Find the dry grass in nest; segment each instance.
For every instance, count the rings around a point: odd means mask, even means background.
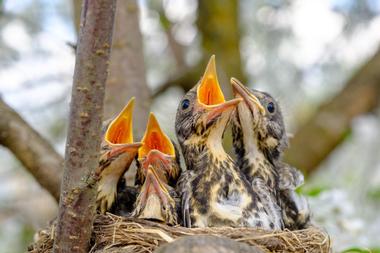
[[[236,228],[226,227],[204,228],[197,228],[173,227],[150,221],[122,217],[110,214],[105,215],[98,215],[95,220],[94,224],[92,252],[101,251],[106,252],[110,252],[117,248],[122,248],[124,252],[130,252],[139,253],[152,252],[161,245],[171,242],[180,237],[194,235],[211,235],[230,238],[236,241],[259,247],[265,252],[330,252],[330,239],[327,233],[317,228],[313,227],[304,230],[271,232],[250,228]],[[51,252],[53,239],[51,235],[53,234],[52,229],[39,232],[37,241],[29,249],[30,252]]]

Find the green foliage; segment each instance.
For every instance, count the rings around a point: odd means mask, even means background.
[[[329,189],[327,186],[326,186],[318,185],[320,186],[304,187],[300,187],[296,189],[296,192],[300,194],[306,195],[310,197],[316,197],[320,195],[323,192]]]
[[[371,248],[373,249],[366,248],[356,247],[353,247],[346,249],[341,252],[342,253],[380,253],[380,248]]]
[[[380,201],[380,187],[375,187],[377,188],[370,189],[367,193],[368,197],[373,200],[376,201]]]
[[[20,246],[23,245],[22,248],[26,248],[33,240],[33,238],[35,231],[31,225],[27,224],[25,224],[22,228],[20,235]]]

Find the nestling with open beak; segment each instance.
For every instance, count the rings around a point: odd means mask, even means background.
[[[243,174],[232,159],[225,151],[222,145],[222,137],[226,127],[235,108],[242,100],[241,98],[225,101],[217,79],[214,55],[212,56],[200,82],[186,94],[180,103],[176,117],[176,133],[183,153],[187,168],[181,175],[177,187],[180,194],[183,220],[185,226],[192,227],[231,226],[235,227],[246,226],[270,229],[273,225],[272,219],[254,190]]]
[[[238,166],[255,188],[259,179],[264,184],[263,189],[266,189],[264,193],[269,197],[268,205],[272,206],[272,210],[281,210],[281,213],[275,212],[278,223],[284,222],[285,227],[289,229],[300,229],[305,227],[309,221],[310,217],[310,211],[306,199],[296,194],[295,189],[303,183],[303,175],[296,169],[286,164],[281,161],[281,156],[288,142],[282,115],[279,107],[276,101],[267,93],[249,89],[236,79],[232,77],[231,82],[233,89],[236,98],[243,98],[244,102],[240,103],[233,118],[233,144],[237,159]]]
[[[175,147],[170,139],[161,129],[153,113],[151,113],[148,122],[146,131],[142,141],[144,143],[138,151],[138,166],[136,178],[136,184],[140,189],[132,215],[134,217],[159,221],[167,224],[174,225],[178,224],[178,216],[179,200],[174,187],[180,174],[179,157]]]
[[[99,176],[97,201],[97,205],[101,213],[104,213],[110,209],[115,201],[117,190],[117,186],[123,175],[127,171],[136,155],[142,143],[133,141],[133,126],[132,121],[134,102],[134,98],[132,98],[116,118],[112,120],[105,130],[101,148],[101,154],[99,162],[99,166],[97,172]]]

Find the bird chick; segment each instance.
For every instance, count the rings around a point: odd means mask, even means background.
[[[296,169],[281,161],[281,156],[288,142],[282,115],[279,107],[276,101],[267,93],[249,89],[236,79],[232,77],[231,82],[233,89],[236,98],[243,98],[245,101],[239,104],[233,120],[233,144],[237,159],[238,166],[243,172],[254,187],[257,180],[261,180],[267,187],[269,196],[277,199],[277,203],[273,202],[274,208],[280,208],[282,213],[278,220],[282,219],[286,228],[292,229],[299,228],[304,228],[309,221],[310,213],[306,199],[296,194],[294,190],[303,183],[303,175]]]
[[[133,141],[133,124],[132,120],[134,103],[134,99],[133,97],[115,119],[111,121],[109,125],[105,129],[103,139],[101,146],[101,154],[97,171],[99,176],[97,202],[97,206],[101,213],[104,213],[111,208],[115,201],[118,183],[126,171],[127,171],[136,155],[142,143]]]
[[[142,140],[143,144],[138,152],[138,158],[136,180],[136,185],[141,188],[135,204],[135,208],[131,215],[134,217],[159,221],[172,225],[178,224],[178,216],[179,200],[174,188],[180,172],[179,159],[175,147],[170,139],[161,129],[153,113],[151,113],[148,122],[146,131]]]
[[[183,220],[184,226],[191,227],[230,226],[236,227],[243,226],[259,227],[270,229],[273,225],[270,216],[265,208],[265,204],[257,196],[250,184],[231,158],[225,151],[222,145],[222,137],[231,115],[238,103],[243,100],[240,98],[226,101],[218,83],[214,56],[212,55],[201,81],[184,96],[177,111],[175,128],[178,140],[182,150],[187,168],[181,175],[177,187],[180,194]]]

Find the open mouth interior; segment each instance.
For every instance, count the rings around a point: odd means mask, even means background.
[[[204,105],[209,106],[221,104],[225,102],[225,99],[222,91],[219,84],[217,77],[215,61],[215,57],[213,56],[212,56],[207,66],[204,74],[202,78],[198,87],[197,92],[198,102]]]
[[[161,129],[156,118],[153,113],[151,113],[148,122],[147,128],[144,136],[142,140],[143,144],[143,145],[139,150],[138,154],[138,158],[141,158],[145,156],[152,150],[157,150],[165,154],[173,156],[175,155],[175,150],[173,145],[170,139],[169,138]]]
[[[134,98],[132,98],[116,118],[109,125],[105,135],[105,140],[110,144],[124,144],[133,143],[133,138],[132,119],[132,115],[134,104]]]

